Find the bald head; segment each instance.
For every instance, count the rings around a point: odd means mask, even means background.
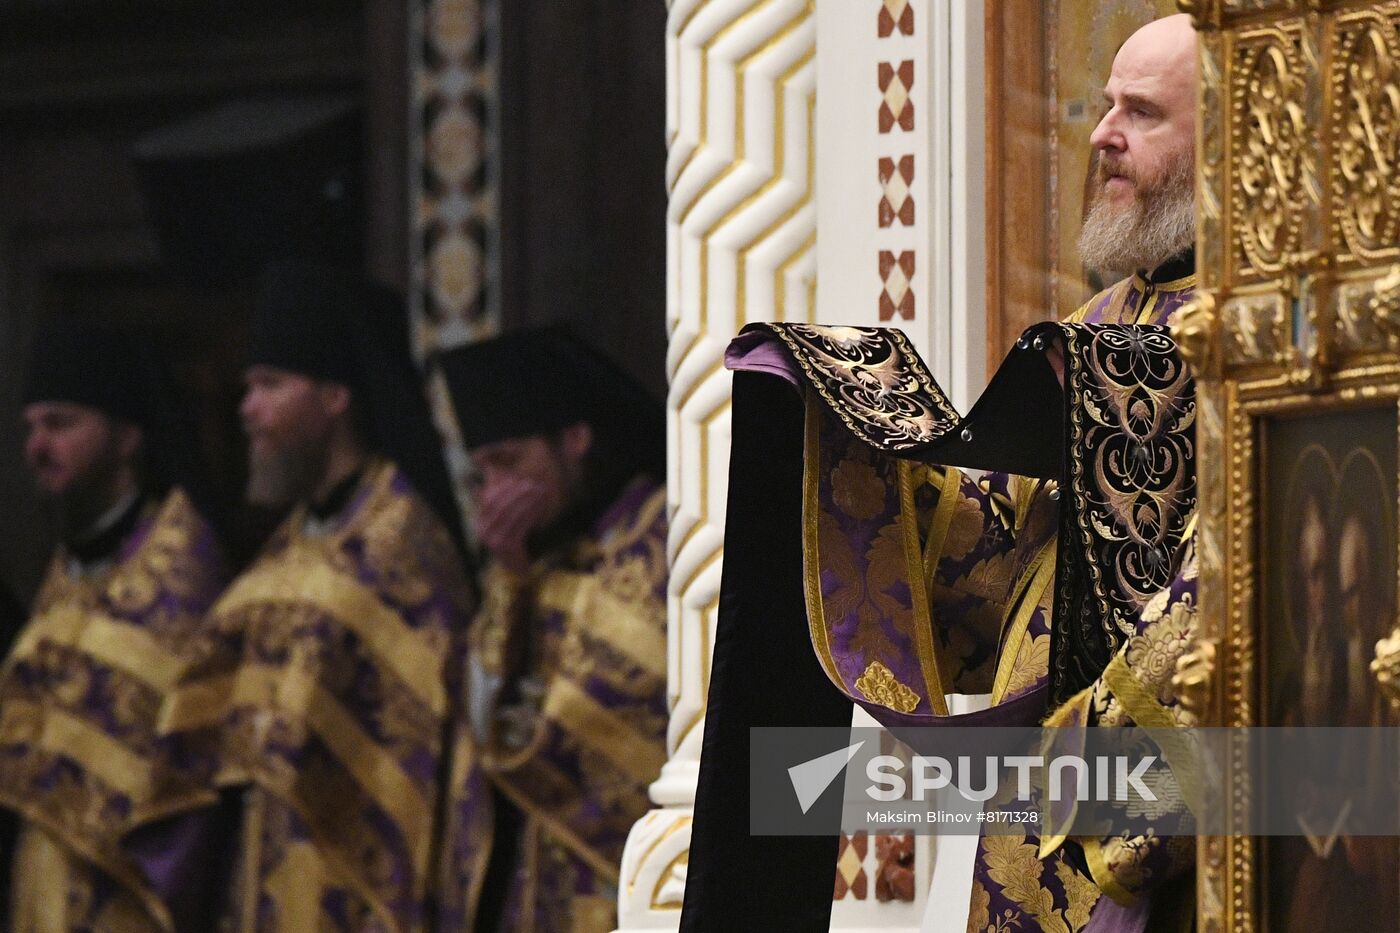
[[[1081,255],[1087,266],[1106,273],[1124,273],[1153,267],[1189,247],[1194,237],[1193,177],[1196,110],[1196,35],[1188,15],[1178,14],[1149,23],[1130,36],[1117,53],[1104,92],[1105,115],[1089,138],[1098,158],[1098,191],[1081,240]]]
[[[1125,84],[1131,90],[1151,90],[1171,103],[1181,103],[1187,112],[1194,114],[1195,106],[1194,94],[1196,74],[1197,48],[1196,34],[1188,14],[1176,14],[1148,23],[1131,35],[1116,54],[1109,83],[1110,89],[1116,84],[1121,92]]]

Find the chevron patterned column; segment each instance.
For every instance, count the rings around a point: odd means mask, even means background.
[[[669,153],[667,175],[671,196],[667,226],[668,248],[669,497],[671,509],[669,631],[670,758],[651,794],[659,806],[635,826],[622,860],[619,922],[622,930],[676,929],[682,903],[720,577],[730,431],[730,375],[722,366],[723,349],[740,328],[751,321],[814,320],[816,214],[814,200],[815,21],[813,0],[672,0],[667,31]]]

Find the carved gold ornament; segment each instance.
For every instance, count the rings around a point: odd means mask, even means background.
[[[1373,295],[1367,303],[1373,325],[1380,333],[1392,342],[1400,338],[1400,264],[1392,267],[1388,274],[1375,282]]]
[[[1335,162],[1331,173],[1339,244],[1359,259],[1394,254],[1400,222],[1400,180],[1396,170],[1400,152],[1400,89],[1397,85],[1396,51],[1397,39],[1394,24],[1372,11],[1361,11],[1351,17],[1339,18],[1332,78],[1335,112],[1333,133]]]
[[[1181,355],[1200,375],[1210,373],[1215,361],[1214,351],[1216,339],[1217,319],[1216,303],[1212,294],[1198,293],[1196,297],[1177,310],[1171,323],[1171,333]]]
[[[1312,146],[1316,133],[1308,121],[1304,72],[1308,49],[1304,41],[1280,29],[1270,28],[1251,34],[1238,48],[1232,87],[1236,160],[1233,166],[1237,191],[1234,224],[1246,272],[1276,273],[1297,259],[1305,216],[1319,200]]]
[[[1289,330],[1290,316],[1284,296],[1276,291],[1262,294],[1236,296],[1228,300],[1220,317],[1228,339],[1227,359],[1233,363],[1285,363],[1292,349]]]
[[[1337,291],[1337,319],[1339,344],[1344,351],[1371,353],[1400,350],[1400,263],[1391,267],[1386,274],[1376,279],[1351,279],[1340,284]]]
[[[1199,721],[1203,719],[1210,706],[1211,687],[1216,667],[1217,645],[1214,640],[1200,640],[1193,649],[1178,659],[1171,683],[1181,707]]]
[[[1370,663],[1370,669],[1374,676],[1381,693],[1388,701],[1392,709],[1400,711],[1400,625],[1390,635],[1376,643],[1374,660]]]
[[[919,697],[913,690],[898,681],[892,671],[879,661],[872,661],[855,683],[856,689],[870,701],[902,713],[911,713],[918,706]]]

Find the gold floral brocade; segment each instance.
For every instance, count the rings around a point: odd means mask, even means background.
[[[511,928],[610,930],[616,925],[615,905],[621,849],[632,824],[650,807],[646,790],[665,763],[666,610],[665,491],[639,482],[627,487],[596,529],[564,550],[540,559],[522,576],[489,569],[482,607],[470,630],[471,703],[484,712],[477,716],[475,739],[482,768],[496,788],[525,815],[507,910]]]
[[[123,546],[132,550],[99,570],[84,570],[59,551],[35,601],[33,614],[0,671],[0,804],[21,815],[20,842],[13,864],[15,929],[80,928],[107,931],[171,929],[173,918],[120,842],[126,834],[162,816],[206,801],[208,794],[173,765],[155,739],[160,705],[190,657],[195,635],[224,578],[210,528],[181,491],[175,489],[158,507],[148,508]]]
[[[292,515],[210,612],[200,659],[188,670],[162,711],[161,730],[197,751],[214,786],[251,785],[244,820],[243,881],[237,909],[246,914],[261,896],[276,907],[275,929],[289,929],[289,918],[300,917],[314,926],[328,919],[326,905],[341,899],[389,930],[423,929],[442,768],[448,719],[456,714],[452,668],[471,593],[446,529],[391,463],[380,461],[367,468],[351,501],[326,530],[314,530],[301,511]],[[306,900],[312,877],[325,897]],[[264,929],[251,915],[236,921]]]
[[[872,661],[861,676],[855,683],[855,687],[866,699],[902,713],[910,713],[918,706],[919,698],[915,692],[897,680],[892,672],[879,661]]]

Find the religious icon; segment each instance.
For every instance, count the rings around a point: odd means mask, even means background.
[[[1304,727],[1391,725],[1394,717],[1368,669],[1377,644],[1394,626],[1396,583],[1396,415],[1393,407],[1273,419],[1265,423],[1261,551],[1265,612],[1261,622],[1261,685],[1266,725]],[[1352,835],[1362,802],[1352,795],[1356,786],[1374,790],[1393,780],[1378,754],[1361,744],[1339,757],[1320,756],[1296,763],[1285,793],[1297,835],[1267,839],[1262,898],[1269,930],[1292,931],[1370,927],[1376,918],[1396,916],[1399,863],[1396,840]]]

